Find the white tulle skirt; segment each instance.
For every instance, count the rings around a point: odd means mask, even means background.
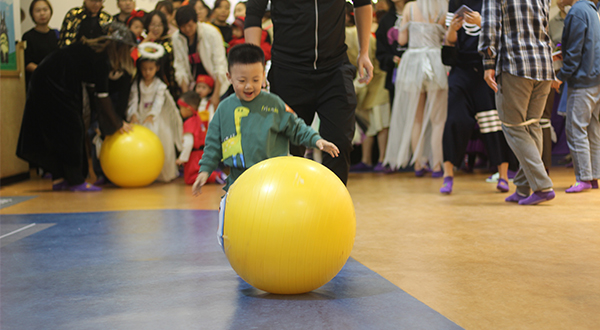
[[[448,94],[447,75],[448,69],[441,63],[441,49],[436,47],[426,47],[428,48],[409,49],[403,55],[397,72],[388,141],[384,163],[395,169],[402,168],[417,162],[424,164],[428,162],[432,168],[443,163],[442,138],[447,112],[447,98]],[[426,100],[424,110],[422,127],[415,150],[412,150],[412,133],[421,92],[426,94]]]

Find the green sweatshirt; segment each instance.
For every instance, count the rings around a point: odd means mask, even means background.
[[[230,167],[230,172],[224,190],[228,190],[231,185],[246,169],[263,160],[279,156],[287,156],[289,152],[289,142],[316,149],[316,142],[322,137],[293,113],[287,112],[284,101],[274,94],[262,91],[254,100],[247,102],[238,99],[235,94],[221,101],[209,126],[205,141],[204,153],[200,163],[200,172],[212,173],[222,159],[225,165]]]

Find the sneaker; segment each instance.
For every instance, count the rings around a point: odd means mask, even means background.
[[[515,192],[515,193],[511,195],[505,199],[506,202],[510,202],[519,203],[520,201],[525,199],[529,197],[527,196],[520,195],[518,192]]]
[[[496,172],[496,173],[492,175],[487,178],[486,177],[486,182],[491,183],[496,183],[498,181],[499,177],[499,172]]]
[[[354,165],[350,167],[350,172],[368,172],[373,170],[373,167],[362,162],[359,163]]]
[[[374,172],[385,172],[386,166],[385,166],[380,162],[379,161],[373,169]]]
[[[79,185],[70,186],[67,188],[71,191],[76,192],[95,192],[103,190],[99,187],[93,185],[86,182],[85,182]]]
[[[60,182],[52,185],[52,190],[55,191],[59,191],[68,190],[69,186],[67,181],[65,180],[64,180]]]
[[[498,179],[497,187],[495,188],[501,192],[507,192],[509,191],[509,187],[508,183],[505,179],[499,178],[501,179]]]
[[[528,197],[519,201],[519,205],[534,205],[547,201],[551,200],[555,198],[555,192],[552,190],[546,192],[538,191],[535,192]]]
[[[592,190],[593,189],[597,189],[599,188],[598,184],[598,180],[596,179],[590,181],[591,185]]]
[[[445,177],[444,178],[443,185],[440,189],[440,193],[445,194],[449,194],[452,192],[453,186],[453,177],[449,176]]]
[[[577,181],[575,184],[570,187],[571,188],[566,189],[566,193],[575,193],[582,192],[586,190],[588,190],[592,188],[592,184],[588,181]]]
[[[432,174],[432,178],[439,178],[443,177],[443,170],[439,170],[441,171],[433,171]]]

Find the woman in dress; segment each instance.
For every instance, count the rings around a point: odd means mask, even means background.
[[[447,70],[441,61],[441,46],[445,30],[445,21],[448,4],[447,0],[418,0],[406,4],[403,13],[398,38],[398,44],[403,45],[408,44],[408,50],[404,53],[398,69],[388,143],[384,163],[395,169],[402,168],[414,163],[415,175],[421,178],[426,172],[427,162],[433,171],[432,177],[443,177],[442,165],[443,161],[442,138],[447,108]]]

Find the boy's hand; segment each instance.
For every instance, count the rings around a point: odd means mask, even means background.
[[[134,114],[131,118],[130,121],[131,124],[135,124],[139,123],[139,121],[137,115]]]
[[[180,166],[181,165],[185,164],[186,162],[179,159],[176,160],[176,165]]]
[[[332,157],[337,157],[339,154],[339,150],[336,145],[323,139],[321,139],[316,142],[316,146],[322,151],[329,153]]]
[[[155,115],[151,115],[149,116],[145,119],[143,123],[146,124],[146,123],[153,124],[154,116]]]
[[[200,172],[197,177],[196,181],[194,183],[192,188],[192,192],[193,196],[198,196],[201,192],[201,188],[206,182],[209,176],[209,173],[205,172]]]

